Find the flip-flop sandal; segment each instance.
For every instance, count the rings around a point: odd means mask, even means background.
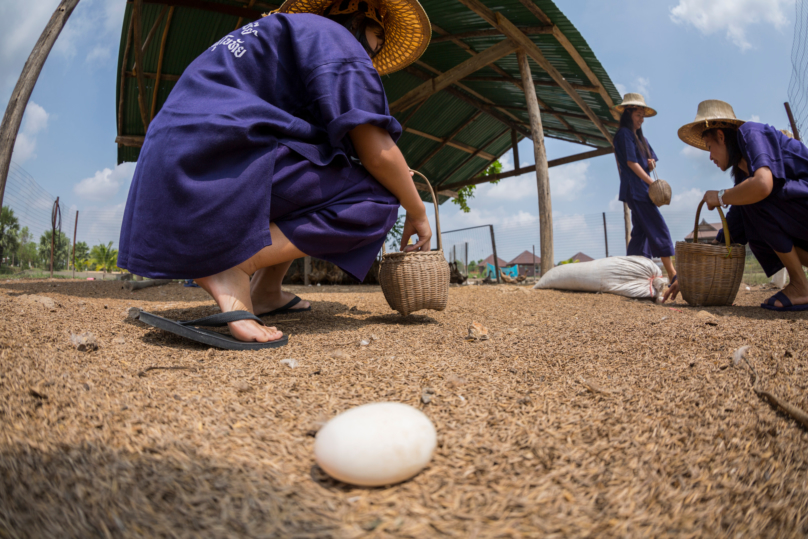
[[[801,311],[808,311],[808,304],[800,305],[793,305],[787,296],[781,291],[767,299],[765,303],[761,304],[762,308],[774,311],[784,312]],[[779,307],[774,304],[778,299],[781,303],[783,305]]]
[[[302,301],[300,297],[296,296],[285,305],[277,309],[262,314],[258,314],[259,317],[280,315],[304,312],[311,311],[311,304],[309,307],[301,309],[292,309],[292,307],[296,305]]]
[[[246,311],[234,311],[222,313],[190,321],[176,321],[167,319],[141,310],[139,314],[139,320],[147,324],[193,341],[228,350],[253,350],[279,347],[288,344],[288,338],[285,334],[281,339],[269,342],[247,342],[238,340],[229,335],[199,328],[194,326],[215,327],[224,327],[227,323],[242,320],[253,320],[262,325],[266,325],[261,319]]]
[[[195,283],[193,279],[187,279],[185,282],[184,287],[200,287],[199,285]]]

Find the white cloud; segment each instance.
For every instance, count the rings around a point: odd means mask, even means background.
[[[589,169],[590,163],[582,161],[550,169],[550,186],[552,199],[565,200],[572,201],[578,199],[580,195],[586,187],[587,183],[587,173]]]
[[[109,46],[105,47],[100,45],[96,45],[96,46],[92,48],[85,58],[85,62],[89,64],[97,65],[102,64],[111,57],[111,49]]]
[[[74,185],[73,190],[75,194],[85,199],[97,201],[105,201],[115,196],[121,187],[132,179],[135,168],[135,163],[124,163],[117,166],[114,170],[107,168],[96,172],[94,176],[89,178],[84,179]]]
[[[23,119],[22,124],[15,143],[12,158],[19,166],[31,159],[37,157],[35,152],[37,140],[37,134],[47,129],[48,122],[50,115],[46,112],[44,108],[32,101],[29,101]]]
[[[499,200],[515,201],[528,197],[536,198],[537,188],[535,172],[530,172],[514,178],[507,178],[494,185],[486,184],[485,192],[481,190],[481,194],[488,198]]]
[[[615,195],[614,199],[612,199],[609,203],[609,211],[611,212],[622,211],[623,209],[623,202],[619,200],[619,195]]]
[[[627,93],[640,93],[645,99],[647,104],[649,102],[650,88],[651,84],[649,79],[647,77],[637,76],[628,87],[626,85],[619,83],[615,83],[616,88],[622,97]]]
[[[670,16],[674,23],[685,25],[692,25],[704,35],[709,35],[719,32],[726,32],[726,38],[743,51],[754,47],[747,39],[747,29],[757,23],[772,24],[775,28],[780,29],[787,25],[788,21],[785,15],[785,11],[793,6],[793,0],[679,0],[679,4],[671,9]]]
[[[756,115],[753,114],[749,119],[748,121],[760,123],[760,116]]]
[[[627,93],[628,93],[626,86],[620,83],[615,83],[615,86],[621,96],[623,96]]]
[[[690,188],[692,189],[673,195],[670,205],[666,209],[671,212],[694,212],[704,195],[704,191],[697,188]]]
[[[684,145],[680,151],[681,155],[687,158],[692,159],[697,159],[701,160],[708,156],[708,153],[705,151],[690,145]]]

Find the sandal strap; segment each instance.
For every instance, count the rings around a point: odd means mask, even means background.
[[[235,311],[220,313],[194,320],[178,322],[182,325],[187,326],[220,327],[227,325],[228,323],[243,320],[253,320],[262,325],[265,325],[263,321],[253,314],[247,311],[240,310]]]

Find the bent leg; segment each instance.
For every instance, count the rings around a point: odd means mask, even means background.
[[[271,222],[270,229],[273,244],[264,248],[247,260],[236,266],[215,275],[196,279],[197,283],[215,299],[222,312],[244,310],[254,313],[250,292],[250,275],[263,268],[282,264],[306,255],[291,243],[275,224]],[[262,326],[251,319],[228,323],[231,334],[238,340],[264,342],[279,340],[283,334],[275,328]]]
[[[783,289],[783,293],[789,298],[793,305],[801,305],[808,304],[808,280],[803,269],[803,259],[808,257],[804,250],[802,258],[798,250],[802,250],[794,247],[790,252],[786,253],[775,252],[789,274],[790,283]],[[774,306],[781,307],[781,302],[777,299]]]
[[[641,216],[636,209],[636,204],[630,203],[632,226],[630,240],[627,246],[627,256],[643,256],[647,258],[651,258],[649,246],[644,224]]]
[[[254,314],[266,313],[282,307],[287,304],[295,298],[294,294],[282,291],[282,281],[293,261],[292,260],[260,269],[254,273],[250,283],[250,293]],[[303,300],[291,310],[304,310],[311,306],[308,301]]]

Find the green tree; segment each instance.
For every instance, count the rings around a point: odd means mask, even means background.
[[[68,237],[61,231],[57,230],[54,243],[53,260],[53,269],[56,271],[65,269],[70,247],[70,243]],[[46,230],[40,238],[38,253],[39,255],[41,267],[49,269],[50,265],[52,230]]]
[[[458,195],[456,199],[452,199],[453,203],[459,206],[464,213],[469,213],[470,209],[468,202],[474,198],[474,193],[476,189],[475,185],[468,185],[458,190]],[[502,171],[502,164],[497,160],[489,165],[479,176],[488,176],[498,174]],[[499,180],[494,180],[488,183],[496,184],[499,183]]]
[[[398,251],[402,237],[405,217],[404,215],[399,215],[395,223],[385,239],[385,243],[391,251]]]
[[[106,245],[100,244],[93,247],[90,252],[89,265],[95,268],[96,271],[100,270],[104,272],[103,278],[105,278],[107,272],[110,272],[116,269],[117,257],[118,253],[117,249],[112,249],[113,242],[111,241]]]
[[[75,246],[75,259],[76,269],[80,271],[84,269],[87,265],[89,260],[89,254],[90,250],[86,242],[77,242]],[[74,260],[72,251],[71,249],[70,264]]]
[[[0,263],[5,256],[10,256],[17,251],[19,243],[18,235],[19,233],[19,223],[12,209],[8,206],[3,206],[0,212]]]
[[[559,265],[571,264],[572,263],[577,263],[581,262],[577,259],[572,258],[565,260],[559,262]]]
[[[33,236],[27,227],[23,227],[18,236],[19,238],[19,243],[17,251],[17,257],[21,267],[27,267],[29,268],[38,261],[37,245],[33,240]]]

